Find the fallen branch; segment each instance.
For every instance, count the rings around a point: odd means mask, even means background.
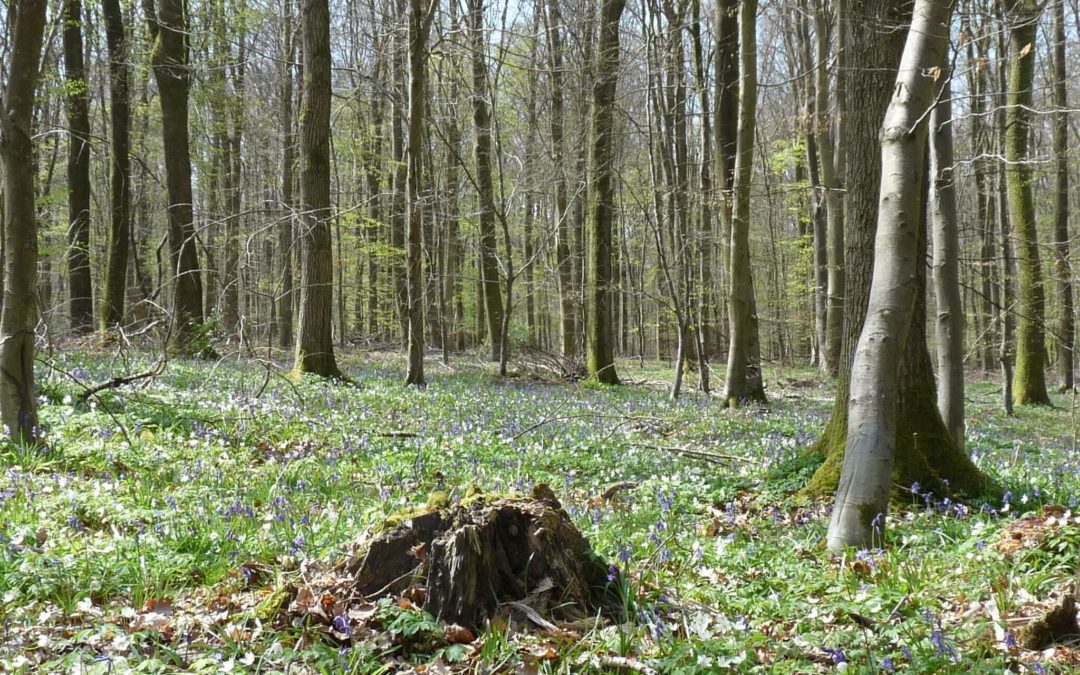
[[[736,461],[740,461],[760,465],[765,463],[758,459],[744,456],[715,453],[674,446],[664,446],[648,444],[632,443],[633,446],[656,450],[669,452],[700,460],[718,464]]]
[[[81,403],[85,403],[93,396],[105,390],[116,389],[141,380],[157,377],[164,369],[165,361],[159,361],[154,367],[146,371],[132,375],[127,376],[115,377],[105,382],[87,388],[79,395],[78,400]]]
[[[584,654],[578,660],[578,665],[583,666],[587,664],[597,668],[619,670],[628,670],[634,672],[643,673],[647,675],[657,675],[658,671],[641,661],[630,657],[626,657],[610,655],[594,655]]]

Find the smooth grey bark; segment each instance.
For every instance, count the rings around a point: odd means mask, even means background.
[[[276,301],[276,312],[278,347],[284,350],[294,347],[294,316],[293,312],[294,298],[293,279],[295,206],[294,201],[294,174],[297,136],[295,132],[293,109],[294,83],[294,68],[292,64],[296,55],[296,39],[293,22],[294,16],[294,6],[292,0],[286,0],[284,7],[283,46],[282,54],[280,98],[281,110],[281,127],[283,143],[281,173],[281,199],[283,211],[277,229],[277,243],[280,285]]]
[[[820,179],[827,214],[824,237],[826,300],[824,341],[821,347],[821,369],[829,375],[836,375],[838,371],[842,339],[844,296],[844,205],[842,179],[845,168],[845,152],[839,126],[842,115],[844,74],[840,57],[844,48],[843,32],[840,20],[841,10],[838,6],[836,23],[837,45],[836,93],[837,107],[834,115],[829,114],[829,62],[830,24],[824,0],[820,0],[815,15],[816,53],[815,112],[816,145],[820,162]]]
[[[947,44],[951,3],[947,0],[917,0],[881,138],[881,180],[873,276],[866,319],[854,356],[851,377],[847,435],[844,460],[826,541],[830,551],[850,546],[866,547],[881,543],[891,490],[896,433],[900,359],[912,317],[917,283],[916,272],[919,231],[922,225],[920,206],[928,125],[926,118],[932,104],[936,81]]]
[[[68,193],[68,245],[69,313],[71,331],[77,335],[93,330],[93,301],[89,250],[91,225],[90,214],[90,144],[89,91],[84,64],[82,26],[82,0],[65,0],[63,7],[63,46],[66,98],[69,132],[67,167]]]
[[[1068,75],[1064,13],[1065,0],[1053,0],[1053,42],[1052,57],[1054,113],[1052,134],[1055,163],[1054,235],[1055,239],[1055,273],[1060,314],[1057,327],[1057,361],[1058,387],[1060,391],[1071,391],[1074,386],[1074,354],[1075,332],[1074,300],[1070,254],[1069,211],[1068,107],[1067,90]]]
[[[422,162],[423,142],[423,127],[425,115],[425,85],[427,61],[427,39],[437,0],[432,0],[426,7],[424,0],[410,0],[409,25],[409,94],[407,160],[407,234],[407,261],[406,265],[408,302],[408,364],[405,384],[421,387],[425,385],[424,368],[424,327],[422,262],[423,252],[422,230],[423,210],[421,202],[421,192],[423,188]]]
[[[765,402],[765,394],[760,372],[760,362],[755,348],[758,342],[756,311],[749,242],[749,226],[754,144],[755,140],[757,96],[756,0],[741,0],[739,19],[740,75],[737,142],[733,188],[733,201],[730,242],[728,313],[729,345],[724,394],[725,404],[735,407],[749,401]]]
[[[309,372],[325,377],[341,378],[334,354],[332,324],[333,308],[333,263],[330,227],[331,211],[330,188],[330,137],[331,85],[330,18],[328,0],[304,0],[302,25],[304,64],[304,88],[301,115],[301,154],[302,160],[300,237],[303,243],[303,263],[301,297],[294,369],[299,372]]]
[[[1006,102],[1005,129],[1005,172],[1009,214],[1016,241],[1018,319],[1017,324],[1017,344],[1012,388],[1014,403],[1018,405],[1033,404],[1050,405],[1045,374],[1046,349],[1045,340],[1045,292],[1032,183],[1033,177],[1030,148],[1037,27],[1041,6],[1034,0],[1013,0],[1009,7],[1009,46],[1010,64]]]
[[[487,330],[491,351],[491,360],[501,362],[504,349],[503,334],[504,309],[498,261],[493,166],[492,122],[487,61],[487,34],[484,29],[484,0],[469,0],[469,20],[472,55],[472,104],[475,138],[476,181],[479,204],[479,217],[481,274],[487,323]]]
[[[34,363],[34,326],[37,319],[37,274],[38,251],[34,192],[34,172],[27,169],[33,165],[33,110],[39,75],[39,67],[47,3],[43,0],[24,0],[19,3],[11,45],[9,69],[0,107],[0,157],[3,163],[4,200],[2,231],[3,269],[3,304],[0,310],[0,420],[4,426],[4,433],[17,444],[30,444],[38,440]]]
[[[188,122],[188,109],[191,75],[189,63],[188,26],[184,0],[161,0],[155,11],[154,0],[143,0],[149,30],[154,42],[151,61],[160,100],[168,202],[168,217],[169,271],[173,287],[173,345],[180,353],[207,354],[206,345],[197,343],[196,339],[204,319],[202,274],[199,262],[193,217],[192,174]]]
[[[128,50],[124,19],[119,0],[104,0],[103,7],[109,63],[110,105],[110,214],[107,257],[100,325],[106,330],[123,322],[131,231],[131,206],[130,143],[131,121],[130,94],[130,69],[128,65]]]
[[[964,338],[965,318],[960,291],[959,268],[959,242],[954,167],[951,75],[947,62],[942,62],[938,100],[931,114],[930,155],[931,196],[930,211],[933,251],[932,271],[937,314],[935,334],[938,370],[937,403],[943,421],[957,447],[962,450],[964,446]]]
[[[565,160],[566,155],[565,140],[563,43],[562,45],[563,26],[558,0],[547,0],[548,53],[550,76],[551,100],[550,125],[551,157],[556,175],[555,198],[553,217],[555,221],[556,253],[556,263],[559,297],[561,349],[563,356],[577,356],[580,330],[577,324],[578,309],[575,300],[581,295],[574,278],[569,221],[569,204]]]
[[[612,230],[615,212],[614,129],[615,98],[619,72],[620,50],[619,25],[626,0],[602,0],[594,73],[589,180],[589,214],[587,226],[588,258],[586,291],[587,298],[586,366],[590,375],[605,384],[619,384],[614,359],[612,320],[613,284],[617,283],[612,267]]]

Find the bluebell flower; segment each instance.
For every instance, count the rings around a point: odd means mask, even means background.
[[[895,665],[893,661],[890,657],[885,657],[881,663],[881,668],[883,672],[891,673],[895,672]]]
[[[847,662],[846,657],[842,649],[837,648],[823,647],[823,651],[830,655],[833,663],[838,665]]]
[[[351,626],[348,617],[341,615],[336,615],[333,620],[333,626],[334,630],[346,636],[351,635]]]

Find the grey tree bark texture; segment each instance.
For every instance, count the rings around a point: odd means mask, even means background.
[[[36,279],[38,252],[35,207],[34,172],[26,170],[33,162],[32,124],[34,102],[39,76],[39,66],[47,3],[43,0],[24,0],[19,3],[14,32],[11,41],[8,77],[0,106],[0,153],[4,166],[3,253],[3,303],[0,315],[0,418],[9,437],[17,444],[35,443],[38,436],[34,374],[34,327],[37,317],[37,286]]]
[[[293,280],[293,263],[295,207],[294,200],[294,174],[296,147],[296,138],[293,119],[293,97],[294,61],[296,53],[296,42],[293,28],[294,6],[292,0],[286,0],[284,7],[283,45],[281,71],[281,122],[283,143],[281,176],[282,214],[277,230],[277,242],[280,286],[278,291],[276,312],[278,345],[282,350],[294,347],[293,314],[294,297]]]
[[[942,419],[958,449],[964,448],[964,339],[965,317],[960,291],[959,270],[959,242],[956,195],[954,178],[953,127],[950,77],[947,62],[942,62],[938,100],[931,114],[930,156],[931,194],[930,211],[933,248],[933,283],[936,305],[937,402]]]
[[[304,86],[302,112],[301,154],[302,158],[300,237],[303,243],[303,261],[299,323],[294,369],[326,377],[342,377],[335,360],[332,329],[333,303],[333,264],[330,228],[331,211],[330,188],[330,124],[331,90],[330,20],[328,0],[304,0],[302,24],[304,64]]]
[[[563,26],[558,0],[547,0],[548,55],[550,72],[551,102],[550,125],[551,155],[556,173],[555,205],[553,216],[556,221],[556,262],[559,293],[561,349],[563,356],[577,356],[580,331],[577,322],[578,309],[575,300],[579,295],[573,276],[573,264],[571,252],[571,234],[568,220],[570,215],[565,161],[566,153],[565,144],[563,51],[562,40]]]
[[[425,385],[424,366],[424,328],[422,260],[423,256],[421,191],[423,187],[422,163],[423,143],[423,128],[425,113],[425,84],[427,53],[427,38],[436,6],[434,2],[426,3],[422,0],[410,0],[409,27],[409,95],[407,158],[408,218],[407,233],[408,355],[406,384],[421,387]]]
[[[487,331],[490,342],[492,361],[501,361],[502,350],[503,302],[497,253],[492,152],[492,130],[491,107],[489,101],[487,55],[487,34],[484,28],[484,0],[469,0],[469,19],[472,54],[473,97],[472,102],[475,138],[476,179],[480,211],[479,216],[481,273],[487,322]]]
[[[866,547],[881,542],[892,484],[893,457],[895,448],[900,357],[907,335],[915,299],[918,234],[922,225],[920,207],[929,113],[948,39],[951,4],[948,0],[917,0],[881,138],[881,178],[874,268],[866,320],[854,356],[851,378],[847,437],[844,460],[826,541],[830,550],[840,550],[847,546]]]
[[[107,329],[121,323],[124,317],[131,224],[130,147],[131,116],[130,105],[130,69],[128,65],[128,48],[123,14],[119,0],[104,0],[103,8],[109,63],[110,105],[110,214],[108,247],[101,316],[102,329]]]
[[[1066,40],[1064,9],[1065,0],[1053,0],[1053,94],[1055,111],[1053,117],[1053,144],[1055,160],[1055,195],[1054,218],[1055,250],[1055,273],[1060,313],[1057,329],[1057,360],[1058,388],[1062,391],[1071,391],[1074,386],[1074,354],[1075,332],[1074,299],[1070,256],[1069,205],[1068,118]]]
[[[63,48],[69,133],[67,166],[68,188],[68,263],[70,328],[75,335],[93,330],[93,303],[90,258],[90,199],[91,195],[90,172],[90,99],[84,64],[82,26],[82,0],[65,0],[63,7]]]
[[[734,201],[730,240],[728,316],[729,330],[729,348],[725,383],[724,400],[727,405],[736,407],[747,401],[765,402],[765,393],[755,346],[758,342],[756,312],[749,243],[750,190],[753,168],[753,147],[755,139],[757,94],[756,0],[742,0],[739,17],[740,73],[738,129],[733,190]]]
[[[626,0],[602,0],[594,76],[589,187],[590,211],[587,226],[588,250],[587,289],[587,366],[590,376],[605,384],[619,384],[614,359],[612,321],[612,285],[617,282],[612,270],[612,228],[616,206],[613,163],[614,159],[614,110],[620,58],[619,25]]]
[[[1046,355],[1045,334],[1045,292],[1032,183],[1033,173],[1029,148],[1031,132],[1037,27],[1041,6],[1034,0],[1014,0],[1008,5],[1009,37],[1009,70],[1005,128],[1005,171],[1009,216],[1013,230],[1017,271],[1017,299],[1019,306],[1016,336],[1016,352],[1012,386],[1014,403],[1018,405],[1032,404],[1050,405],[1045,376]]]
[[[144,10],[154,42],[151,61],[160,99],[162,116],[161,121],[168,197],[170,268],[173,296],[172,339],[174,348],[183,353],[200,355],[204,348],[194,342],[204,319],[202,281],[193,220],[192,174],[188,122],[188,104],[191,75],[189,66],[187,17],[184,0],[162,0],[155,11],[154,0],[144,0]]]

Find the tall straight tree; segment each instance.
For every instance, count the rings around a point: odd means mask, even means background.
[[[612,264],[612,229],[615,211],[614,130],[614,110],[619,71],[620,49],[619,26],[626,0],[601,0],[599,35],[595,61],[593,90],[589,184],[590,211],[587,223],[588,251],[587,286],[587,366],[589,375],[606,384],[619,384],[619,379],[615,368],[612,317],[613,284],[617,283]]]
[[[111,145],[109,182],[110,188],[110,217],[107,258],[101,317],[102,328],[106,329],[121,324],[124,315],[129,246],[131,227],[130,142],[131,113],[130,108],[130,72],[124,18],[119,0],[102,0],[109,60]]]
[[[488,335],[491,345],[491,359],[501,361],[502,349],[503,304],[498,261],[493,177],[491,104],[489,100],[487,56],[487,36],[484,27],[484,0],[469,0],[469,20],[472,55],[472,75],[473,91],[472,104],[475,133],[475,149],[476,181],[479,204],[480,254],[480,268],[487,321]]]
[[[550,72],[551,104],[550,121],[551,156],[556,176],[554,209],[556,248],[556,265],[559,294],[561,349],[564,356],[578,355],[579,329],[577,322],[578,311],[575,300],[579,295],[573,275],[573,262],[571,252],[571,234],[568,220],[569,212],[568,190],[565,161],[566,153],[565,145],[564,86],[563,24],[558,0],[548,0],[547,7],[548,56]]]
[[[37,317],[37,270],[38,254],[35,203],[34,172],[27,169],[33,165],[33,113],[47,5],[46,0],[23,0],[18,3],[9,55],[9,68],[0,106],[0,156],[3,162],[4,199],[3,212],[3,304],[0,310],[0,399],[0,419],[8,436],[17,444],[35,443],[38,432],[34,375],[34,327]]]
[[[294,5],[292,0],[285,0],[283,10],[282,61],[280,65],[281,79],[280,95],[281,115],[280,119],[283,143],[281,175],[281,199],[284,212],[278,225],[277,244],[279,259],[280,289],[277,298],[277,332],[279,349],[287,349],[294,346],[293,323],[294,290],[293,285],[293,263],[295,207],[294,200],[294,169],[296,161],[296,135],[294,127],[293,103],[296,44],[294,28]]]
[[[90,146],[89,89],[86,79],[83,51],[82,24],[82,4],[80,0],[65,0],[63,8],[63,46],[69,137],[67,167],[68,191],[68,247],[69,315],[71,330],[77,334],[93,330],[93,301],[89,254],[90,236]]]
[[[927,120],[949,37],[950,0],[917,0],[881,137],[881,179],[873,277],[866,319],[854,356],[848,417],[847,446],[828,533],[828,548],[835,550],[850,546],[866,547],[880,544],[891,491],[896,432],[900,361],[914,307],[919,230],[923,227],[920,204],[928,127]]]
[[[336,363],[333,345],[332,319],[333,313],[333,265],[331,233],[330,166],[331,61],[330,38],[330,17],[328,0],[304,0],[302,16],[304,85],[301,115],[301,200],[300,237],[303,243],[303,260],[299,325],[295,355],[294,370],[339,379],[342,375]]]
[[[729,255],[728,325],[730,334],[724,396],[727,405],[738,406],[747,401],[765,401],[765,394],[760,375],[760,367],[755,350],[758,331],[749,245],[750,189],[753,167],[753,147],[755,139],[757,96],[756,0],[742,0],[739,16],[740,78],[738,114],[738,131],[735,164]]]
[[[407,189],[408,218],[407,235],[408,341],[408,367],[405,381],[407,385],[424,386],[424,322],[422,261],[423,255],[422,227],[423,213],[421,194],[423,187],[422,161],[425,112],[425,86],[427,62],[427,39],[438,0],[409,0],[409,79],[408,144],[406,150],[408,168]]]
[[[933,234],[933,284],[937,309],[936,334],[938,371],[937,399],[939,412],[955,444],[962,450],[964,443],[964,332],[965,316],[960,293],[959,264],[960,256],[953,160],[953,134],[951,74],[946,60],[941,66],[940,89],[930,120],[931,230]]]
[[[1045,375],[1045,293],[1039,247],[1034,198],[1032,190],[1033,175],[1029,147],[1033,99],[1035,47],[1040,6],[1035,0],[1012,0],[1010,7],[1009,73],[1005,133],[1005,168],[1009,215],[1015,236],[1019,310],[1015,369],[1013,377],[1013,397],[1016,404],[1049,404]]]
[[[1067,91],[1068,73],[1066,54],[1066,36],[1064,12],[1065,0],[1053,0],[1053,94],[1055,110],[1053,120],[1053,146],[1055,161],[1055,198],[1054,217],[1055,255],[1055,273],[1060,314],[1057,330],[1057,360],[1058,386],[1061,391],[1071,391],[1074,386],[1074,352],[1075,332],[1074,301],[1071,277],[1069,215],[1068,107]]]
[[[155,10],[154,0],[143,0],[150,33],[154,41],[151,61],[160,99],[168,201],[170,265],[173,287],[173,347],[186,354],[202,348],[192,342],[204,320],[201,276],[193,218],[192,178],[188,123],[188,103],[191,74],[189,66],[187,17],[184,0],[162,0]]]

